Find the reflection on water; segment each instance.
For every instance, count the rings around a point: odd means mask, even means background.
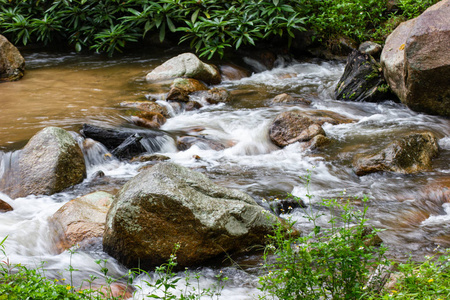
[[[369,216],[373,225],[387,230],[380,235],[392,250],[391,255],[402,257],[410,252],[420,257],[438,245],[450,247],[449,169],[450,151],[450,119],[414,113],[402,105],[389,101],[379,104],[371,103],[340,102],[332,99],[333,88],[343,71],[344,65],[337,62],[307,61],[295,62],[236,81],[225,81],[220,85],[231,91],[234,97],[230,104],[208,105],[197,111],[183,112],[171,109],[171,116],[161,129],[165,134],[160,152],[176,163],[193,168],[206,174],[219,184],[246,191],[258,201],[267,196],[282,196],[289,193],[302,197],[307,193],[302,177],[311,171],[312,178],[311,190],[315,196],[310,204],[313,210],[322,210],[319,204],[321,198],[343,197],[344,188],[347,196],[369,195]],[[78,131],[83,123],[106,127],[129,127],[124,109],[119,104],[124,101],[144,100],[155,96],[161,104],[168,87],[144,82],[145,73],[176,53],[126,56],[112,61],[96,55],[55,54],[39,53],[26,56],[28,69],[24,80],[0,85],[0,138],[2,169],[10,162],[13,154],[7,151],[19,149],[35,133],[45,126],[56,126]],[[67,191],[50,197],[32,196],[13,200],[0,193],[0,197],[12,205],[15,211],[0,215],[0,238],[9,235],[6,252],[16,261],[32,264],[43,260],[47,261],[46,267],[54,274],[67,267],[69,258],[67,252],[56,255],[47,236],[47,218],[70,199],[98,190],[114,191],[137,173],[144,163],[130,163],[111,160],[104,162],[105,149],[95,144],[84,151],[88,162],[88,178],[81,184]],[[433,171],[411,175],[380,173],[359,177],[354,174],[351,163],[355,153],[370,152],[388,143],[398,136],[414,130],[430,130],[438,136],[441,153],[433,162]],[[281,149],[272,144],[268,136],[268,127],[272,119],[281,112],[292,109],[303,110],[329,110],[353,119],[355,123],[323,126],[327,136],[333,139],[333,143],[321,152],[307,152],[296,143]],[[175,141],[178,134],[191,132],[228,145],[225,150],[218,151],[194,146],[184,151],[177,151]],[[99,244],[73,258],[83,272],[80,278],[99,271],[93,259],[107,257]],[[255,277],[244,284],[240,279],[243,275],[237,272],[223,294],[238,299],[250,299],[247,295],[255,292]],[[270,103],[273,96],[285,92],[311,100],[311,106],[299,105],[278,106]],[[302,210],[295,210],[292,216],[302,228],[308,229]],[[116,275],[126,272],[110,258],[111,269]],[[92,175],[101,170],[107,175],[99,180]],[[205,269],[206,281],[214,277],[209,269]],[[318,221],[326,224],[327,215]]]

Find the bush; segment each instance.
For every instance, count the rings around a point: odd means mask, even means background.
[[[369,241],[376,235],[377,230],[367,231],[365,215],[367,210],[366,205],[362,211],[353,209],[348,202],[341,204],[335,199],[330,200],[324,200],[323,204],[332,210],[341,212],[339,216],[332,217],[329,222],[330,228],[325,229],[316,225],[315,221],[320,216],[308,214],[308,219],[314,223],[314,231],[309,234],[298,237],[289,236],[285,237],[280,223],[274,226],[274,235],[270,237],[272,244],[267,247],[265,254],[265,268],[268,274],[260,278],[261,290],[278,299],[358,299],[369,296],[374,291],[365,287],[371,277],[371,281],[381,280],[382,273],[377,279],[372,271],[381,265],[386,265],[387,261],[384,257],[385,247],[374,247]],[[292,227],[294,222],[289,222]],[[363,202],[368,200],[364,197]]]
[[[158,34],[161,42],[169,35],[180,38],[180,42],[188,42],[200,55],[210,58],[215,54],[222,56],[227,48],[237,49],[244,45],[254,45],[258,40],[268,41],[279,35],[288,47],[298,32],[308,29],[315,31],[315,39],[323,42],[343,35],[359,42],[370,39],[381,39],[391,31],[383,29],[389,19],[397,16],[387,14],[386,0],[323,0],[231,0],[160,0],[156,1],[136,0],[101,0],[97,1],[77,0],[0,0],[0,31],[15,43],[25,45],[29,43],[67,43],[77,51],[90,49],[111,55],[116,51],[121,52],[128,44],[140,41],[150,32]],[[400,5],[401,13],[408,19],[414,17],[439,0],[401,0]]]

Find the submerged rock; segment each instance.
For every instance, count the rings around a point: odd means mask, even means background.
[[[208,84],[217,84],[221,82],[221,77],[217,67],[203,62],[195,55],[191,53],[184,53],[170,59],[147,74],[146,79],[149,81],[160,81],[180,77],[192,78],[206,82]]]
[[[373,57],[355,50],[348,56],[346,66],[344,72],[337,85],[335,91],[335,96],[337,100],[365,101],[374,102],[389,99],[389,89],[383,77],[381,70],[381,65],[375,61]]]
[[[49,221],[50,230],[58,252],[66,250],[77,244],[83,245],[89,243],[94,238],[98,238],[102,237],[105,227],[106,216],[113,199],[113,195],[105,192],[95,192],[79,198],[71,200],[65,204],[56,212],[52,216]]]
[[[196,145],[202,149],[212,149],[217,151],[224,150],[226,147],[222,143],[202,137],[186,136],[182,136],[177,139],[177,149],[181,151],[187,150],[188,149],[194,145]]]
[[[242,67],[229,63],[230,64],[221,65],[220,67],[220,71],[224,80],[239,80],[243,78],[249,77],[252,73],[250,71]]]
[[[218,186],[202,174],[171,163],[160,163],[143,171],[127,183],[117,195],[108,213],[103,242],[104,250],[128,267],[148,268],[165,263],[169,258],[176,243],[180,245],[177,255],[178,267],[194,266],[222,256],[226,253],[230,254],[247,250],[251,245],[263,245],[266,241],[265,236],[272,232],[272,223],[277,221],[276,217],[267,213],[248,195],[240,191]]]
[[[17,48],[7,40],[4,36],[0,35],[0,82],[5,81],[13,81],[21,79],[23,77],[25,70],[25,61]]]
[[[127,102],[123,102],[119,105],[126,107],[136,108],[137,109],[146,112],[151,112],[158,113],[162,115],[166,118],[170,118],[171,117],[169,113],[167,108],[155,102],[151,101],[125,101]]]
[[[278,115],[272,122],[269,129],[269,135],[273,143],[278,146],[283,147],[296,142],[303,142],[311,140],[315,136],[320,134],[325,136],[326,135],[322,127],[305,114],[300,111],[287,111],[289,112],[284,112]]]
[[[389,144],[388,146],[377,153],[369,155],[356,155],[353,164],[356,175],[361,175],[382,171],[385,171],[408,174],[431,170],[431,162],[432,158],[438,155],[439,149],[436,137],[430,132],[417,132],[408,135]]]
[[[450,24],[450,0],[442,0],[429,8],[422,14],[416,18],[400,24],[387,39],[381,55],[381,59],[384,75],[392,90],[400,99],[406,105],[413,110],[437,115],[450,116]]]
[[[86,176],[86,168],[83,154],[77,142],[72,135],[63,129],[55,127],[47,127],[33,136],[20,153],[18,164],[15,168],[15,174],[9,178],[10,182],[5,186],[5,192],[13,198],[22,197],[33,194],[41,194],[50,195],[56,193],[81,182]]]
[[[211,104],[226,103],[230,102],[232,97],[230,92],[229,92],[224,88],[213,88],[207,91],[202,91],[195,94],[201,97],[206,101]]]
[[[272,99],[272,103],[277,104],[304,104],[308,105],[311,104],[311,101],[305,99],[300,97],[294,97],[288,94],[284,93],[283,93],[276,96]]]

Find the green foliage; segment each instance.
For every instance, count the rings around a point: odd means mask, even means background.
[[[442,300],[450,298],[450,249],[447,249],[446,254],[437,256],[427,256],[425,261],[421,263],[410,261],[398,265],[398,281],[392,290],[386,292],[383,299],[395,299],[402,300],[411,299],[436,300],[440,299]]]
[[[341,203],[334,199],[330,200],[323,200],[323,205],[327,207],[333,212],[341,212],[331,218],[329,222],[330,228],[322,228],[316,225],[316,219],[321,216],[306,211],[308,220],[314,224],[314,230],[310,234],[297,237],[291,235],[286,237],[281,223],[275,224],[274,229],[274,235],[270,236],[272,243],[266,248],[265,256],[267,275],[260,277],[261,290],[278,299],[358,299],[369,296],[372,291],[365,287],[372,274],[371,280],[378,280],[371,271],[386,263],[384,256],[385,248],[372,246],[369,242],[376,235],[377,229],[367,233],[366,218],[367,206],[362,210],[353,209],[349,202]],[[290,221],[288,225],[293,226],[294,222]],[[366,202],[367,197],[361,201]]]
[[[161,42],[169,35],[180,38],[180,42],[188,42],[200,55],[210,58],[216,54],[223,56],[227,48],[239,48],[244,45],[253,45],[260,40],[269,40],[276,36],[282,37],[288,47],[298,32],[308,29],[314,30],[316,39],[323,42],[344,36],[359,42],[373,38],[380,39],[391,31],[388,19],[399,17],[387,14],[386,0],[322,0],[218,0],[160,0],[156,1],[136,0],[101,0],[97,1],[77,0],[0,0],[0,31],[15,43],[25,45],[31,42],[40,42],[46,45],[53,42],[67,42],[78,51],[90,49],[110,55],[125,48],[127,44],[140,41],[150,32],[157,33]],[[400,0],[401,15],[409,19],[416,16],[438,0]],[[384,30],[385,25],[390,29]]]

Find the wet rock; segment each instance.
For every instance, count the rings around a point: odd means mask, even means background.
[[[226,253],[230,254],[248,250],[250,246],[264,244],[266,240],[265,236],[272,232],[272,223],[277,220],[275,216],[269,215],[248,195],[242,192],[218,186],[202,174],[174,164],[163,162],[143,171],[127,183],[117,195],[107,216],[106,228],[103,239],[104,250],[112,256],[128,267],[149,268],[167,262],[176,243],[180,245],[177,255],[178,267],[197,265],[222,256]]]
[[[195,94],[201,97],[206,101],[211,104],[226,103],[230,102],[232,98],[231,93],[229,92],[224,88],[213,88],[207,91],[203,91]]]
[[[239,80],[243,78],[249,77],[252,73],[250,71],[242,67],[229,63],[230,64],[222,65],[220,67],[220,71],[224,80],[231,80],[229,81]]]
[[[226,148],[222,143],[201,137],[187,136],[182,136],[184,137],[179,137],[177,140],[177,149],[181,151],[187,150],[188,149],[194,145],[196,145],[200,148],[203,149],[210,149],[218,151],[223,150]]]
[[[307,105],[311,104],[311,101],[305,99],[300,97],[294,97],[288,94],[284,93],[278,95],[273,98],[272,103],[279,104],[307,104]]]
[[[1,199],[0,200],[0,213],[9,212],[7,211],[12,211],[13,209],[7,202]]]
[[[131,135],[127,138],[117,147],[111,151],[111,154],[118,158],[131,158],[137,154],[141,153],[142,152],[136,153],[135,154],[135,150],[140,148],[142,146],[140,142],[141,141],[143,137],[141,136],[137,133]]]
[[[97,179],[105,177],[105,173],[102,171],[100,170],[96,172],[92,175],[92,179]]]
[[[322,149],[331,144],[332,140],[329,138],[321,134],[314,136],[312,139],[306,142],[302,143],[302,147],[305,149],[308,149],[312,151]]]
[[[431,162],[432,158],[438,155],[439,150],[437,140],[433,133],[429,132],[412,133],[393,142],[377,153],[369,155],[356,155],[353,164],[355,172],[359,176],[381,171],[385,171],[408,174],[431,170]]]
[[[131,121],[138,126],[149,128],[159,128],[166,122],[166,118],[161,114],[156,112],[140,112],[136,115],[131,117]]]
[[[82,135],[87,138],[90,138],[101,143],[110,151],[114,150],[118,147],[128,138],[134,134],[138,133],[141,136],[145,138],[151,139],[161,135],[160,133],[154,132],[150,130],[134,130],[126,128],[118,129],[108,129],[88,124],[83,124],[81,132]],[[140,144],[138,143],[130,149],[130,153],[134,153],[133,156],[146,152],[146,149]]]
[[[95,192],[72,200],[63,205],[57,212],[55,212],[49,220],[50,231],[54,239],[56,248],[60,253],[78,244],[82,245],[89,243],[90,239],[102,237],[105,227],[106,215],[113,200],[113,195],[105,192]]]
[[[373,57],[355,50],[348,56],[346,66],[343,74],[339,81],[335,90],[335,96],[337,100],[365,101],[374,102],[385,100],[389,98],[389,90],[383,77],[380,64],[376,62]]]
[[[272,122],[269,129],[269,135],[273,143],[278,146],[283,147],[296,142],[303,142],[311,140],[315,136],[321,134],[326,135],[322,127],[305,114],[299,111],[287,111],[289,112],[284,112],[278,115]]]
[[[383,67],[384,75],[392,90],[400,99],[406,105],[413,110],[437,115],[450,116],[450,89],[449,85],[450,79],[450,22],[450,0],[443,0],[428,8],[423,14],[416,18],[400,24],[387,39],[381,55],[381,63]]]
[[[187,92],[181,89],[176,87],[172,87],[169,91],[166,98],[168,100],[183,102],[188,102],[190,98]]]
[[[25,61],[17,48],[7,40],[4,36],[0,35],[0,82],[5,81],[13,81],[21,79],[23,77],[25,70]]]
[[[199,103],[200,102],[194,101],[189,101],[189,103],[188,101],[184,107],[185,111],[190,111],[197,110],[203,107],[204,106]]]
[[[328,123],[332,125],[344,124],[351,123],[355,122],[356,120],[347,117],[342,115],[335,112],[323,110],[309,110],[311,111],[307,111],[301,112],[306,115],[310,118],[316,123],[320,125],[323,125],[324,123]]]
[[[371,41],[367,41],[360,44],[360,45],[358,49],[362,54],[365,54],[370,55],[374,57],[379,57],[381,53],[382,49],[382,47],[381,45]]]
[[[270,206],[276,215],[284,214],[288,214],[292,212],[295,208],[302,208],[306,207],[303,201],[299,198],[288,198],[280,200],[278,198],[270,202]]]
[[[173,88],[177,88],[182,90],[189,94],[199,91],[208,90],[207,86],[203,83],[198,80],[190,78],[176,78],[173,82],[171,86]]]
[[[136,109],[147,112],[151,112],[158,113],[162,115],[166,118],[170,118],[170,115],[166,107],[163,106],[155,102],[149,101],[125,101],[127,102],[123,102],[119,105],[126,107],[136,108]]]
[[[170,160],[170,157],[165,156],[160,154],[145,154],[140,156],[132,158],[131,162],[140,162],[157,161],[163,161]]]
[[[159,81],[173,78],[182,77],[191,78],[203,81],[209,84],[217,84],[221,82],[221,77],[217,67],[203,62],[195,55],[191,53],[184,53],[170,59],[147,74],[146,79],[149,81]]]
[[[15,175],[8,179],[11,180],[3,190],[12,198],[23,197],[33,194],[41,194],[50,195],[56,193],[81,182],[86,176],[86,168],[83,154],[77,142],[70,133],[61,128],[53,127],[47,127],[33,136],[23,149],[20,154],[17,166],[15,166]]]

